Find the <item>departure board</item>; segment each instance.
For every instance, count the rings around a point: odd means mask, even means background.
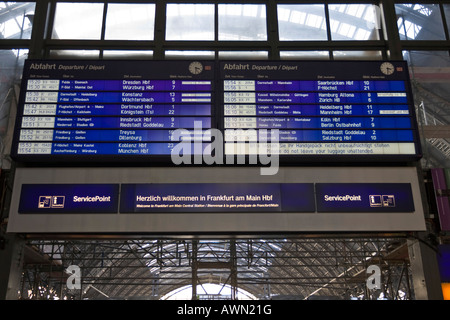
[[[382,157],[402,159],[420,157],[420,148],[412,99],[407,64],[402,61],[281,61],[275,62],[257,61],[228,61],[220,63],[220,75],[223,92],[221,108],[223,112],[223,127],[225,134],[225,155],[246,155],[275,152],[282,156],[297,160],[324,155],[326,159],[347,158],[359,161],[368,156],[378,158]],[[272,142],[276,149],[267,147],[272,141],[277,141],[278,145]]]
[[[422,157],[406,61],[201,61],[37,60],[27,60],[24,69],[11,156],[14,160],[26,162],[91,161],[125,162],[130,161],[159,161],[164,164],[178,164],[173,159],[174,151],[201,157],[194,164],[220,165],[227,164],[230,157],[268,154],[280,156],[280,163],[296,161],[319,161],[332,162],[344,160],[353,162],[386,160],[391,161],[412,161]]]
[[[37,159],[86,159],[90,160],[107,158],[117,160],[138,156],[145,160],[162,156],[168,158],[176,143],[189,143],[198,138],[203,148],[210,137],[206,135],[192,135],[195,123],[204,130],[210,129],[213,123],[214,69],[211,62],[165,61],[40,61],[27,60],[24,69],[20,105],[16,125],[15,149],[11,155],[20,160]],[[180,128],[184,129],[184,136],[174,137],[173,132]]]

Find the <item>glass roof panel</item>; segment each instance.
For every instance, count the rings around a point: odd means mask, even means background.
[[[50,58],[65,59],[95,59],[99,58],[100,51],[98,50],[77,50],[63,49],[61,50],[50,50]]]
[[[268,52],[266,51],[219,51],[219,59],[247,59],[260,60],[264,60],[268,59]]]
[[[122,40],[154,40],[155,9],[155,4],[126,4],[112,3],[108,5],[106,21],[105,39]]]
[[[378,27],[380,24],[378,22],[379,16],[377,6],[366,4],[335,4],[333,5],[329,5],[331,36],[332,40],[379,40]]]
[[[52,39],[76,39],[97,40],[101,38],[101,33],[103,13],[103,3],[57,3],[54,23],[54,27],[52,35]]]
[[[333,51],[333,57],[337,60],[346,60],[344,59],[353,60],[381,60],[382,58],[382,51],[371,50],[369,51]]]
[[[108,59],[145,59],[152,58],[153,56],[153,51],[151,50],[104,50],[103,53],[103,58]]]
[[[281,41],[321,40],[327,40],[325,13],[325,7],[321,4],[315,5],[307,4],[309,5],[299,4],[279,4],[277,7],[278,20],[279,36]]]
[[[188,58],[193,59],[191,58],[208,59],[214,59],[215,54],[214,51],[205,51],[185,50],[169,50],[165,51],[165,58],[170,59],[181,59]]]
[[[435,4],[396,4],[395,7],[397,18],[398,31],[399,31],[401,40],[444,40],[445,37],[442,19],[439,5]]]
[[[218,37],[220,41],[232,40],[237,41],[241,40],[254,41],[263,41],[267,40],[266,6],[262,4],[219,4],[218,8],[219,24],[219,32]]]
[[[329,52],[324,50],[325,51],[280,51],[280,57],[282,60],[297,59],[319,60],[328,60],[329,58]]]
[[[185,4],[172,3],[167,4],[166,27],[166,40],[214,40],[214,4]]]
[[[0,2],[0,39],[31,39],[31,33],[32,23],[34,15],[35,3],[31,2]]]

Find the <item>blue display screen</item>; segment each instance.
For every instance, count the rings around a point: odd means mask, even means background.
[[[442,244],[438,246],[438,252],[437,256],[440,274],[441,280],[441,282],[450,283],[450,245],[448,244]]]
[[[117,213],[119,200],[119,184],[23,184],[20,197],[19,213]]]
[[[30,91],[26,93],[25,102],[28,103],[53,102],[58,103],[169,103],[211,103],[212,95],[208,92],[197,92],[193,93],[177,92],[69,92],[61,91],[56,94],[49,94],[49,92],[44,92]]]
[[[80,142],[87,141],[102,141],[109,142],[113,141],[130,142],[144,142],[152,141],[150,142],[167,141],[179,141],[185,138],[192,138],[198,140],[209,141],[208,136],[206,131],[202,131],[202,139],[196,139],[196,137],[199,133],[187,130],[185,135],[180,135],[179,139],[176,140],[172,130],[153,130],[151,131],[143,129],[95,130],[66,130],[62,129],[60,130],[52,130],[53,134],[51,138],[55,141],[63,142],[66,141],[76,141]]]
[[[26,60],[11,156],[16,160],[33,161],[59,161],[58,156],[88,154],[92,156],[89,160],[102,161],[101,155],[106,155],[109,162],[122,161],[117,155],[136,155],[133,159],[146,161],[145,155],[158,155],[171,156],[172,145],[183,139],[173,134],[175,129],[198,130],[218,129],[223,137],[222,149],[224,157],[238,155],[236,150],[245,150],[241,146],[227,147],[232,144],[259,143],[279,139],[278,153],[282,161],[292,156],[303,161],[299,156],[317,156],[316,160],[335,161],[335,155],[344,156],[351,161],[362,161],[361,155],[381,158],[417,160],[421,155],[414,105],[411,96],[407,64],[402,61],[389,62],[379,61],[219,61],[58,61]],[[123,153],[122,142],[140,142],[146,144],[134,151]],[[253,131],[249,139],[242,140],[233,130]],[[267,140],[265,130],[278,130],[278,134]],[[215,140],[203,138],[203,142]],[[210,149],[218,150],[215,144]]]
[[[221,212],[225,213],[250,212],[291,212],[298,213],[305,212],[330,213],[337,212],[382,213],[415,212],[414,203],[410,183],[196,183],[187,183],[107,184],[23,184],[20,196],[19,213],[141,213],[186,212],[208,213]]]
[[[342,116],[365,116],[400,115],[409,115],[409,109],[408,105],[386,104],[345,104],[341,105],[337,104],[321,104],[317,105],[307,104],[283,104],[275,105],[259,104],[255,106],[256,115],[261,116]],[[227,106],[227,110],[229,110],[230,115],[234,114],[238,115],[241,108],[245,110],[246,106],[239,105],[238,107]]]
[[[178,104],[101,104],[57,104],[54,109],[55,115],[66,116],[131,116],[211,116],[211,104],[190,104],[186,105]],[[38,108],[36,105],[35,110],[31,109],[30,113],[35,112],[36,114]]]
[[[131,91],[135,92],[146,91],[212,91],[212,84],[208,81],[172,80],[140,80],[136,79],[130,80],[81,80],[61,80],[58,87],[54,89],[61,91]],[[40,82],[29,82],[33,89],[39,89]]]
[[[314,190],[313,184],[278,184],[274,183],[268,184],[255,184],[245,183],[241,184],[211,183],[196,184],[122,184],[120,211],[132,213],[171,212],[288,212],[292,211],[299,212],[311,212],[315,211]]]
[[[57,155],[88,155],[92,156],[105,154],[103,155],[170,155],[175,146],[175,143],[157,142],[153,143],[139,142],[127,142],[115,143],[103,142],[99,143],[93,142],[80,142],[76,143],[72,142],[55,142],[50,145],[51,150],[44,149],[44,147],[40,150],[33,143],[23,143],[21,147],[26,153],[41,153],[46,152]],[[208,143],[202,143],[198,142],[195,144],[181,142],[178,146],[180,151],[178,153],[181,157],[183,154],[190,155],[200,155],[204,154],[206,149],[209,145]]]
[[[336,128],[342,128],[349,129],[358,128],[389,129],[396,128],[400,129],[405,128],[411,128],[411,119],[408,117],[385,117],[381,118],[377,117],[341,117],[337,118],[327,117],[294,117],[290,118],[282,117],[260,117],[256,119],[256,128],[285,128],[294,129],[299,128],[303,129]]]
[[[317,93],[305,92],[295,92],[297,93],[287,92],[282,93],[278,92],[257,92],[254,94],[244,94],[237,92],[227,91],[224,96],[224,103],[238,103],[243,102],[247,103],[252,102],[259,104],[260,103],[343,103],[347,104],[358,103],[407,103],[406,93],[382,93],[349,92],[321,92]]]
[[[22,124],[22,128],[32,128],[39,127],[39,124],[42,124],[42,128],[50,128],[50,124],[54,124],[52,128],[77,128],[92,129],[103,128],[108,129],[112,128],[141,129],[145,128],[149,129],[158,128],[194,128],[195,122],[199,121],[207,128],[211,126],[211,121],[210,117],[40,117],[39,119],[43,122],[34,123],[28,118],[24,118]]]
[[[366,81],[334,80],[308,81],[309,80],[299,81],[285,80],[281,81],[277,80],[276,81],[258,80],[254,83],[256,91],[274,92],[283,91],[289,92],[290,91],[337,91],[341,92],[350,91],[366,91],[370,90],[379,91],[405,91],[405,83],[402,81],[374,81],[364,80]],[[232,89],[240,89],[241,82],[232,81],[227,81],[227,84]]]
[[[186,138],[192,142],[200,139],[182,133],[174,136],[174,131],[179,128],[191,133],[194,128],[203,133],[215,126],[215,107],[214,68],[212,62],[200,62],[203,68],[199,74],[191,65],[190,61],[47,61],[29,60],[25,62],[21,98],[21,108],[17,123],[18,128],[15,139],[17,150],[13,152],[16,158],[26,157],[71,156],[88,155],[93,160],[105,155],[116,161],[115,155],[140,157],[149,156],[170,156],[175,144]],[[200,140],[211,141],[206,133]]]
[[[220,65],[220,75],[223,92],[222,107],[224,115],[223,126],[225,130],[230,130],[227,141],[231,144],[242,144],[232,130],[255,130],[259,133],[251,135],[253,142],[256,136],[259,142],[265,143],[268,138],[259,132],[263,129],[279,129],[279,154],[286,155],[352,155],[419,155],[420,149],[412,99],[409,87],[409,78],[407,65],[403,62],[345,62],[319,61],[298,62],[294,61],[272,62],[223,61]],[[236,148],[228,148],[225,153],[231,155],[236,154]]]
[[[317,206],[318,212],[414,212],[414,203],[410,184],[406,183],[317,183],[316,187]]]
[[[372,139],[380,142],[396,140],[397,141],[414,141],[413,133],[409,130],[383,130],[361,129],[325,129],[321,130],[279,130],[279,142],[303,142],[307,141],[312,142],[320,140],[325,141],[368,141]],[[258,140],[271,141],[272,137],[272,133],[269,131],[258,131]]]

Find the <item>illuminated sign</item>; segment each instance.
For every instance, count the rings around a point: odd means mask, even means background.
[[[368,167],[281,166],[277,175],[266,177],[259,175],[259,167],[172,167],[154,166],[116,167],[20,166],[16,169],[8,223],[8,233],[42,233],[143,234],[248,233],[272,233],[283,234],[303,232],[396,231],[426,230],[419,182],[416,168],[404,166],[386,167]]]
[[[166,212],[179,213],[262,212],[366,212],[414,212],[414,204],[410,183],[217,183],[155,183],[148,184],[24,184],[21,191],[19,213],[157,213]]]
[[[194,183],[186,183],[182,184],[122,184],[120,212],[142,212],[146,213],[159,212],[311,212],[315,212],[314,184],[301,184],[297,183],[287,184],[264,183],[258,184],[231,184],[206,183],[202,184]]]
[[[24,184],[21,191],[20,200],[19,213],[118,213],[119,189],[119,184]]]
[[[112,161],[121,160],[117,156],[127,159],[138,156],[146,160],[163,156],[170,156],[172,148],[184,138],[173,139],[173,131],[180,128],[186,129],[188,134],[192,131],[195,123],[200,123],[204,130],[211,128],[214,111],[214,72],[211,62],[202,63],[203,68],[201,73],[192,73],[189,61],[48,61],[44,62],[30,60],[25,63],[20,108],[17,121],[13,157],[22,161],[66,159],[70,160],[83,159],[91,161],[108,159]],[[195,150],[204,151],[206,144]],[[209,140],[207,136],[200,139]]]
[[[250,147],[249,142],[261,143],[261,148],[266,148],[265,142],[272,140],[272,135],[266,133],[264,129],[278,129],[279,155],[285,158],[291,157],[297,161],[320,157],[328,160],[339,161],[337,157],[352,161],[366,157],[383,157],[412,158],[420,156],[420,149],[409,82],[408,69],[405,62],[389,62],[392,72],[386,73],[386,68],[382,62],[340,61],[280,61],[276,62],[253,61],[249,62],[221,62],[220,67],[220,76],[223,92],[221,109],[224,115],[223,124],[226,140],[225,155],[249,155],[260,151],[259,147]]]
[[[437,256],[439,268],[440,272],[441,282],[450,283],[450,245],[448,244],[442,244],[438,246],[438,252]]]
[[[391,183],[387,184],[383,183],[319,183],[314,187],[316,188],[317,206],[318,212],[414,212],[414,203],[410,184],[404,183]]]
[[[405,61],[390,61],[390,72],[386,72],[386,63],[379,61],[247,61],[243,62],[187,61],[42,61],[28,60],[25,64],[12,152],[13,159],[26,162],[41,161],[106,161],[114,163],[124,161],[157,161],[173,165],[170,158],[177,144],[200,144],[191,154],[211,153],[212,146],[211,129],[217,129],[222,136],[219,148],[223,157],[266,153],[270,142],[270,153],[280,155],[280,161],[359,161],[372,160],[407,161],[420,159],[421,153],[407,66]],[[182,136],[173,133],[178,129],[184,129]]]
[[[433,183],[435,198],[439,217],[439,221],[440,227],[442,231],[450,231],[450,206],[448,188],[447,186],[449,185],[448,179],[450,171],[448,168],[432,168],[431,172]]]

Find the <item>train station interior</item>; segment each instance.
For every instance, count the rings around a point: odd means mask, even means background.
[[[0,300],[443,300],[450,300],[450,174],[450,76],[450,1],[443,0],[416,2],[395,0],[325,1],[272,0],[232,1],[225,0],[179,1],[122,1],[118,0],[80,1],[37,0],[33,1],[0,1],[0,206]],[[284,63],[308,61],[317,62],[406,61],[408,70],[421,155],[418,159],[360,162],[289,163],[287,167],[302,170],[333,167],[339,172],[354,167],[363,183],[364,167],[375,168],[368,178],[375,181],[376,172],[385,168],[414,173],[420,191],[414,201],[423,205],[420,230],[397,227],[380,230],[358,225],[360,220],[347,229],[337,222],[338,228],[330,222],[325,228],[287,226],[283,228],[243,231],[239,219],[228,219],[224,222],[231,231],[223,232],[219,227],[200,232],[183,231],[167,232],[164,224],[162,231],[138,232],[78,232],[54,231],[58,223],[51,223],[52,232],[33,231],[32,223],[26,226],[31,232],[18,232],[16,203],[18,187],[14,185],[31,169],[33,173],[32,181],[49,181],[49,176],[75,168],[69,176],[58,175],[55,179],[60,184],[81,180],[75,176],[83,170],[108,180],[108,167],[101,164],[77,164],[76,157],[72,162],[24,163],[11,158],[19,110],[24,66],[27,59],[57,61],[123,61],[210,61],[216,63],[229,60]],[[209,181],[207,176],[227,181],[232,179],[203,166],[184,167],[185,183]],[[129,164],[124,161],[110,170],[113,177],[134,170]],[[164,166],[159,182],[179,181],[169,172],[177,172],[170,166]],[[140,165],[139,170],[158,170],[157,165]],[[180,217],[177,226],[188,219]],[[86,178],[87,183],[101,178]],[[134,181],[141,183],[144,178],[136,177]],[[229,175],[239,177],[241,170]],[[128,183],[131,177],[119,182]]]

